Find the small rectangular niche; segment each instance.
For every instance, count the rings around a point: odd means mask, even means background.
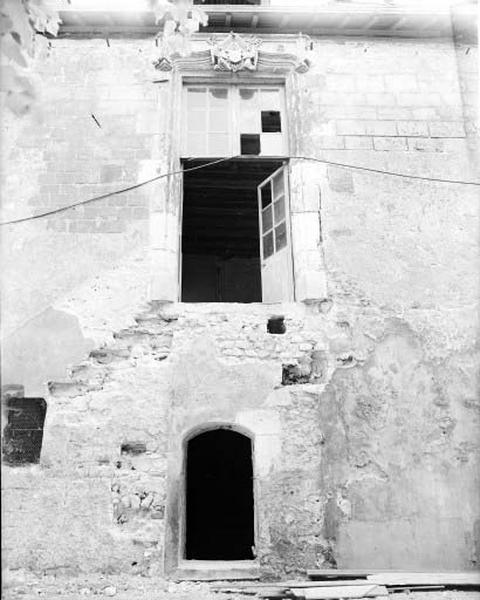
[[[4,401],[7,415],[7,423],[3,431],[4,441],[2,449],[3,461],[7,464],[13,466],[19,466],[39,463],[43,436],[43,430],[47,405],[43,398],[16,398],[9,398]]]
[[[286,331],[285,320],[283,316],[273,316],[268,319],[267,326],[267,332],[271,334],[284,334]]]
[[[130,441],[122,444],[121,447],[121,454],[134,455],[139,455],[147,452],[146,443],[139,441]]]

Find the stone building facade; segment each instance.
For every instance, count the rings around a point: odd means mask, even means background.
[[[5,170],[3,221],[49,212],[50,216],[2,227],[3,265],[4,557],[9,569],[130,572],[177,577],[278,576],[316,567],[423,569],[474,568],[480,562],[478,344],[478,186],[423,179],[478,181],[478,58],[469,6],[456,12],[403,6],[334,3],[304,10],[274,4],[207,5],[210,24],[195,36],[188,56],[168,55],[155,40],[153,15],[65,9],[60,35],[35,63],[41,97],[35,114],[5,121],[3,162]],[[38,430],[31,455],[22,454],[22,426],[30,417]],[[224,456],[228,472],[220,489],[207,477],[218,456]],[[150,180],[148,184],[58,213],[55,209]],[[233,556],[227,554],[216,520],[227,519]],[[223,514],[222,502],[235,507],[236,517]]]

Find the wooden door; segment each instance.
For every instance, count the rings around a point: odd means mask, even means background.
[[[262,287],[262,301],[267,303],[280,302],[294,302],[292,258],[288,185],[287,166],[282,166],[258,186],[258,202],[260,237],[260,252]]]

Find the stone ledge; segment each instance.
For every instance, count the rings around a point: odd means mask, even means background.
[[[200,581],[233,580],[252,580],[260,578],[260,568],[258,563],[254,560],[225,561],[193,560],[182,560],[172,575],[172,579],[179,581],[181,580]]]

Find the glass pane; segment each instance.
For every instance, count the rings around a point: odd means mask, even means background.
[[[213,109],[216,105],[217,106],[221,107],[226,105],[227,101],[228,93],[228,88],[210,88],[209,93],[210,91],[210,105]]]
[[[261,193],[262,209],[267,207],[271,202],[271,186],[270,182],[269,182],[261,188]]]
[[[256,95],[257,91],[256,89],[252,88],[242,88],[239,90],[240,98],[243,100],[251,100]]]
[[[270,229],[271,229],[273,225],[272,222],[272,207],[271,205],[266,208],[267,209],[262,210],[262,233],[264,233]]]
[[[209,133],[208,137],[208,141],[209,155],[218,156],[225,156],[229,154],[229,137],[228,133]]]
[[[259,155],[261,151],[260,140],[260,135],[256,134],[243,134],[243,132],[240,136],[240,146],[242,155]]]
[[[261,133],[261,115],[258,104],[258,94],[256,89],[240,89],[240,107],[239,128],[242,133]]]
[[[241,107],[239,118],[239,126],[240,130],[244,133],[251,134],[259,134],[261,131],[261,123],[260,112],[256,110],[247,110]]]
[[[281,116],[279,111],[261,111],[261,116],[262,132],[266,132],[270,133],[281,132]]]
[[[210,124],[209,130],[212,132],[228,132],[229,119],[228,118],[228,112],[225,110],[210,110],[209,120]]]
[[[276,225],[285,219],[285,200],[283,196],[281,196],[274,204],[274,217],[275,223]]]
[[[187,137],[187,156],[203,156],[208,155],[206,140],[206,135],[199,133],[190,133]]]
[[[273,193],[274,199],[277,199],[279,196],[284,194],[284,176],[283,169],[273,178],[272,182],[273,188]]]
[[[275,247],[276,251],[277,251],[283,248],[287,245],[286,223],[285,221],[278,225],[275,229]]]
[[[206,88],[188,88],[187,98],[188,108],[204,108],[206,105]]]
[[[284,135],[281,133],[261,133],[261,140],[262,156],[281,156],[285,155],[284,140]]]
[[[261,110],[281,110],[280,101],[280,88],[272,88],[270,89],[261,89]]]
[[[263,258],[265,259],[272,255],[274,251],[273,238],[273,231],[271,231],[263,237]]]
[[[187,128],[188,132],[206,132],[207,127],[206,120],[206,112],[202,110],[189,110],[187,116]]]

